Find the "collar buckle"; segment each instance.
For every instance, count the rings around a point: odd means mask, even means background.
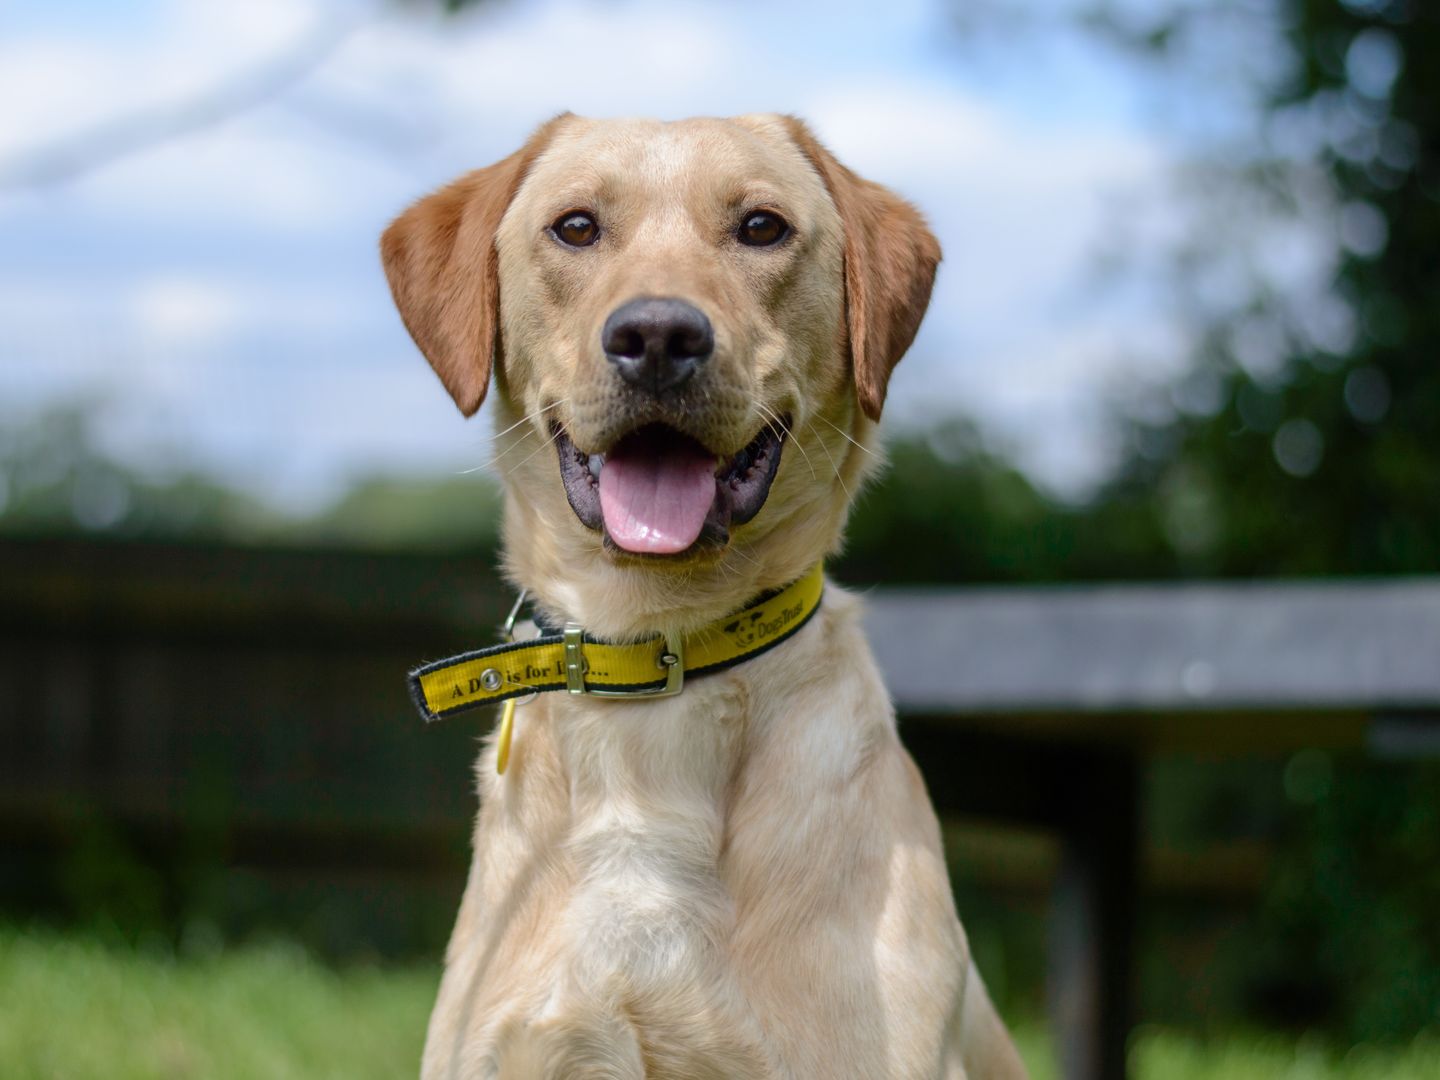
[[[672,645],[665,639],[661,638],[661,650],[657,658],[657,667],[665,671],[665,682],[662,686],[633,689],[601,689],[587,686],[584,677],[589,665],[584,654],[583,628],[579,623],[566,623],[563,632],[564,662],[567,689],[570,694],[609,698],[647,698],[677,696],[684,688],[684,652],[683,639]]]

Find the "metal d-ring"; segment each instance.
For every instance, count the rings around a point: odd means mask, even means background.
[[[501,627],[501,633],[507,642],[514,642],[514,627],[520,611],[528,597],[528,590],[522,588]]]

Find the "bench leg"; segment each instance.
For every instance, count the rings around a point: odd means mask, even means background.
[[[1132,1023],[1133,946],[1137,889],[1139,771],[1136,760],[1128,754],[1076,752],[1063,782],[1067,814],[1060,826],[1061,864],[1053,895],[1049,994],[1051,1019],[1061,1076],[1068,1080],[1125,1080],[1126,1046]]]

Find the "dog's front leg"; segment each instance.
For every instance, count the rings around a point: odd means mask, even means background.
[[[792,1073],[781,1064],[758,1026],[733,993],[703,995],[692,990],[648,999],[638,998],[628,1005],[598,999],[559,1008],[554,1016],[507,1023],[499,1033],[493,1059],[495,1080],[792,1080]]]

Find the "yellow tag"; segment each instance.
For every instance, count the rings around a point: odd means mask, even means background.
[[[497,751],[496,762],[497,774],[503,775],[507,768],[512,736],[516,704],[516,699],[512,698],[506,700],[503,704],[499,732],[497,742]]]

